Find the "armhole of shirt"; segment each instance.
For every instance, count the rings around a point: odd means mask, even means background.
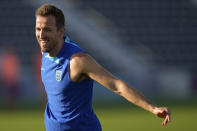
[[[81,52],[80,50],[75,52],[69,57],[68,68],[67,67],[68,76],[69,80],[73,83],[77,83],[75,84],[80,83],[91,79],[89,77],[85,79],[75,82],[76,81],[71,80],[70,73],[70,60],[73,55],[77,53],[85,53],[85,54],[87,53],[82,50]]]

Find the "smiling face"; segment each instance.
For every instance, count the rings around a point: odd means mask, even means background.
[[[54,56],[57,55],[57,54],[61,48],[64,42],[63,43],[63,38],[65,31],[64,27],[63,27],[59,29],[57,28],[56,21],[55,17],[52,15],[46,16],[42,16],[38,15],[37,17],[36,15],[36,37],[39,44],[42,52],[48,52],[50,56]]]

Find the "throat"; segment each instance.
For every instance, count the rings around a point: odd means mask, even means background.
[[[63,44],[56,44],[56,46],[54,46],[52,50],[49,52],[49,56],[52,57],[56,57],[62,48]]]

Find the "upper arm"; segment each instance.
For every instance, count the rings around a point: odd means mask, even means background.
[[[116,77],[115,77],[110,73],[106,70],[100,65],[90,56],[86,54],[82,53],[76,53],[71,57],[70,66],[71,74],[69,75],[76,77],[76,76],[85,75],[96,81],[106,87],[114,91],[116,91],[117,90],[115,85],[118,80]]]

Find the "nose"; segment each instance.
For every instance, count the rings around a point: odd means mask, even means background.
[[[46,32],[42,30],[40,32],[40,38],[42,39],[46,37]]]

